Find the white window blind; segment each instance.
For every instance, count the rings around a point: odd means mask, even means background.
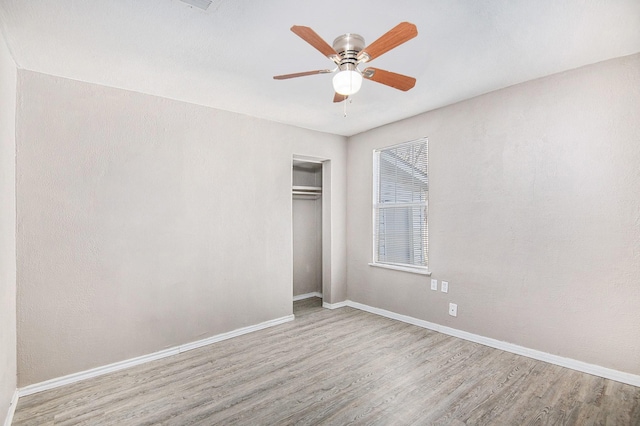
[[[374,263],[427,269],[428,265],[428,140],[423,138],[418,140],[374,151],[374,198],[373,202],[374,230]]]

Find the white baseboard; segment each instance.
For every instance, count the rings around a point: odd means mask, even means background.
[[[294,320],[294,315],[287,316],[250,326],[217,335],[194,342],[182,345],[178,347],[180,353],[195,349],[221,341],[267,328],[282,324]]]
[[[634,386],[640,387],[640,375],[636,375],[576,360],[555,355],[487,337],[448,327],[378,308],[348,300],[340,303],[344,306],[348,306],[382,316],[418,326],[480,344],[549,363],[616,381]]]
[[[15,412],[19,397],[19,393],[17,388],[12,397],[4,423],[4,426],[11,426]]]
[[[181,353],[208,345],[242,335],[278,325],[294,320],[294,315],[287,316],[264,322],[217,335],[204,339],[145,355],[80,372],[52,379],[24,387],[17,390],[17,395],[20,397],[40,392],[120,370]]]
[[[324,302],[323,303],[323,308],[334,309],[342,308],[343,307],[348,306],[348,302],[350,301],[342,301],[344,302],[339,302],[332,304]]]
[[[308,293],[299,295],[293,297],[293,301],[297,301],[306,299],[314,297],[318,297],[321,298],[323,297],[322,293],[318,292],[310,292],[312,293]]]
[[[590,374],[635,386],[640,387],[640,376],[576,360],[555,355],[486,337],[404,315],[348,300],[332,304],[323,303],[323,307],[330,309],[336,309],[347,306],[442,333],[487,346]],[[29,395],[120,370],[177,354],[252,332],[282,324],[293,320],[294,316],[290,315],[214,336],[197,341],[123,361],[30,385],[16,390],[12,399],[4,425],[10,426],[19,397]]]

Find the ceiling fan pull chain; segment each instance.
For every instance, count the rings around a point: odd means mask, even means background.
[[[346,119],[347,115],[347,104],[350,102],[344,102],[344,116]]]

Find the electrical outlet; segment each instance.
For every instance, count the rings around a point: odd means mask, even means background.
[[[456,317],[457,315],[457,304],[451,303],[449,303],[449,315]]]
[[[445,293],[448,293],[448,284],[450,284],[446,281],[442,281],[441,284],[441,291]]]
[[[431,290],[433,290],[437,291],[438,289],[438,280],[436,279],[431,279]]]

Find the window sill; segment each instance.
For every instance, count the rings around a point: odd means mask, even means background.
[[[369,263],[369,266],[372,266],[387,269],[395,270],[429,276],[431,276],[431,272],[425,269],[421,268],[414,268],[401,266],[384,264],[378,263]]]

